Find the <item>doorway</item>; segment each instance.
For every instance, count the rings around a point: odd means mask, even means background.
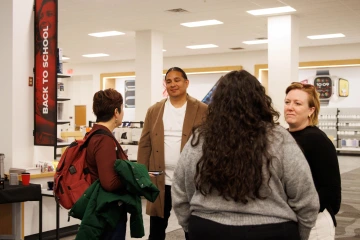
[[[75,105],[75,131],[79,131],[80,130],[80,126],[86,126],[86,105]]]

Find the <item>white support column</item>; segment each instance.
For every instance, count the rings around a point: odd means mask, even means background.
[[[135,72],[136,77],[135,82],[135,121],[144,121],[147,110],[152,104],[162,99],[163,83],[163,78],[162,74],[163,70],[163,41],[161,33],[148,30],[136,32],[136,49]]]
[[[0,81],[0,111],[1,115],[0,134],[0,152],[5,154],[5,171],[7,172],[10,167],[25,167],[32,166],[34,149],[32,133],[34,126],[34,100],[33,87],[28,87],[28,77],[33,77],[34,55],[34,24],[33,1],[11,0],[0,1],[0,27],[1,31],[0,46],[0,70],[1,74]]]
[[[290,15],[284,16],[276,16],[268,18],[268,65],[269,69],[268,78],[268,91],[271,98],[272,98],[275,109],[280,112],[281,116],[279,120],[281,125],[286,126],[286,124],[283,115],[285,92],[286,88],[291,82],[298,81],[299,48],[299,26],[297,17]]]

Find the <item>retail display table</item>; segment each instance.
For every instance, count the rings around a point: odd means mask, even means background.
[[[9,181],[5,181],[4,189],[0,188],[0,204],[6,204],[10,203],[13,205],[12,214],[12,235],[6,235],[0,236],[0,239],[22,239],[22,234],[21,205],[19,205],[23,202],[30,201],[39,201],[39,239],[42,240],[42,199],[41,186],[38,184],[31,184],[27,186],[22,185],[22,182],[19,182],[19,185],[9,185]]]

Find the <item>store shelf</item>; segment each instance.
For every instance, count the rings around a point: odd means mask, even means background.
[[[59,97],[58,96],[57,101],[68,101],[72,99],[64,97],[63,97]]]
[[[133,142],[129,143],[125,143],[119,142],[120,145],[125,145],[123,146],[130,145],[137,146],[138,145],[137,141],[136,143]]]
[[[356,129],[360,129],[360,126],[338,126],[339,129],[348,129],[352,130]]]
[[[318,127],[327,134],[334,144],[336,148],[338,154],[353,155],[360,155],[360,148],[354,147],[358,145],[356,144],[347,145],[342,142],[347,140],[355,141],[360,140],[360,126],[348,126],[358,123],[360,124],[360,108],[321,108],[319,115],[319,122]],[[333,129],[325,129],[327,128],[335,128]]]
[[[360,121],[359,119],[343,119],[345,120],[339,119],[338,122],[341,123],[359,123]]]
[[[56,148],[60,148],[69,146],[71,143],[67,142],[57,142]]]
[[[352,148],[348,147],[350,148],[336,148],[337,151],[349,151],[356,152],[360,152],[360,148]]]
[[[64,120],[57,120],[57,124],[59,125],[66,124],[70,124],[70,121]]]
[[[70,75],[62,74],[57,74],[57,78],[70,78],[71,76]]]
[[[351,137],[358,138],[360,137],[360,134],[338,134],[338,136],[347,137]],[[340,137],[339,137],[339,139],[343,139]]]

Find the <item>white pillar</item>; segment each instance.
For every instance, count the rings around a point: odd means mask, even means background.
[[[33,77],[34,57],[34,24],[33,1],[13,0],[0,1],[0,27],[1,31],[0,36],[0,70],[1,74],[0,81],[0,145],[0,153],[5,153],[5,171],[7,172],[10,167],[26,167],[32,165],[34,148],[33,140],[34,116],[34,88],[28,86],[28,77]]]
[[[149,30],[145,30],[136,32],[136,49],[135,72],[136,77],[135,84],[135,121],[144,121],[147,110],[152,104],[162,99],[163,83],[163,78],[162,74],[163,70],[163,41],[161,33]]]
[[[275,109],[280,112],[281,116],[279,120],[281,125],[286,126],[283,114],[285,92],[286,88],[291,82],[298,81],[299,48],[299,26],[297,17],[290,15],[284,16],[276,16],[268,18],[268,66],[269,70],[268,75],[268,91],[271,98],[272,98]]]

